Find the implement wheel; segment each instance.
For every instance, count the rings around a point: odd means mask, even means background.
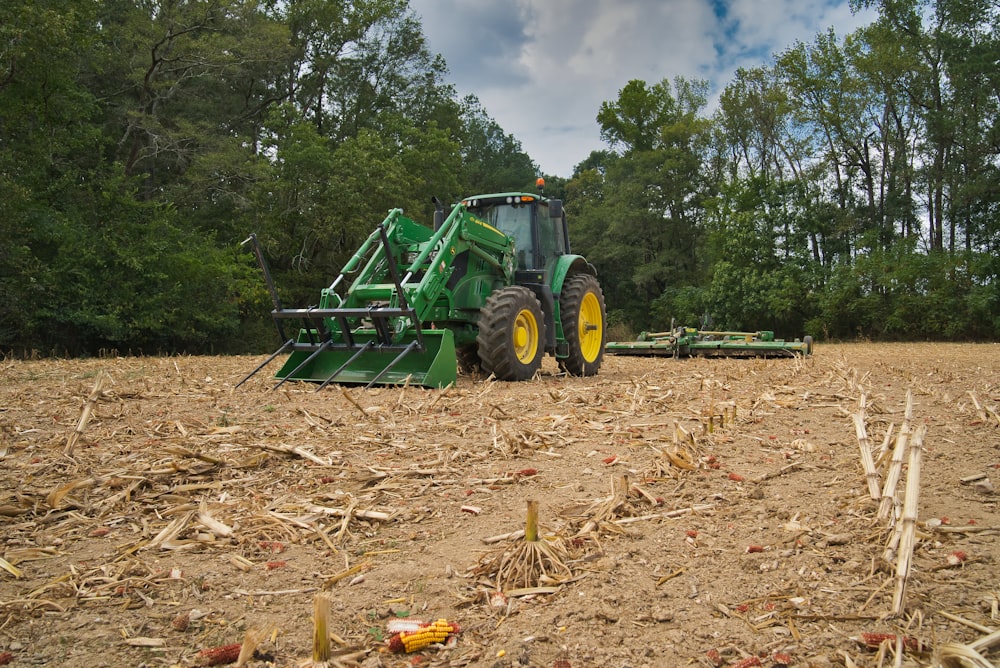
[[[520,381],[532,378],[540,367],[544,349],[545,332],[540,302],[532,291],[522,286],[509,286],[493,293],[488,299],[482,310],[477,339],[479,357],[484,371],[493,374],[499,381]]]
[[[559,365],[562,370],[574,376],[591,376],[597,374],[603,360],[606,332],[606,310],[603,292],[596,278],[588,274],[577,274],[570,277],[565,281],[560,297],[560,309],[564,335],[568,343],[569,353],[567,357],[559,360]]]

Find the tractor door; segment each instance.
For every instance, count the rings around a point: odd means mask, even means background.
[[[551,272],[556,260],[569,252],[569,246],[565,218],[563,213],[561,200],[550,200],[546,201],[538,201],[535,207],[535,225],[537,244],[537,268],[546,268],[547,280],[551,280]]]

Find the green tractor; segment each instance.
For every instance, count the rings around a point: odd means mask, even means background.
[[[283,309],[255,235],[250,237],[274,303],[272,317],[284,344],[240,383],[244,382],[277,357],[291,353],[276,375],[283,382],[293,380],[347,384],[409,384],[440,388],[455,382],[459,366],[467,373],[477,369],[504,382],[532,379],[546,353],[553,355],[564,372],[577,376],[596,375],[602,363],[606,333],[605,301],[593,264],[571,253],[566,219],[561,200],[520,192],[478,195],[462,199],[448,213],[437,199],[433,228],[415,222],[394,208],[361,246],[331,285],[321,291],[318,307]],[[288,322],[295,323],[292,337],[285,334]]]

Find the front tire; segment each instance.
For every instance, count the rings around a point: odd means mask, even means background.
[[[599,283],[595,277],[589,274],[577,274],[568,278],[564,284],[560,297],[560,310],[564,335],[568,343],[569,353],[567,357],[559,360],[559,365],[562,370],[574,376],[589,376],[596,375],[602,363],[606,336],[606,308],[603,293]]]
[[[545,333],[541,305],[535,294],[527,288],[520,286],[509,286],[493,293],[488,299],[482,310],[477,339],[479,357],[484,371],[493,374],[499,381],[521,381],[531,379],[539,369],[544,351]]]

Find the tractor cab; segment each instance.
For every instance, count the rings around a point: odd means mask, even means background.
[[[567,229],[561,200],[548,200],[538,196],[524,193],[501,193],[474,197],[463,201],[469,212],[479,219],[514,239],[518,271],[529,271],[535,273],[551,268],[557,258],[570,252]]]

